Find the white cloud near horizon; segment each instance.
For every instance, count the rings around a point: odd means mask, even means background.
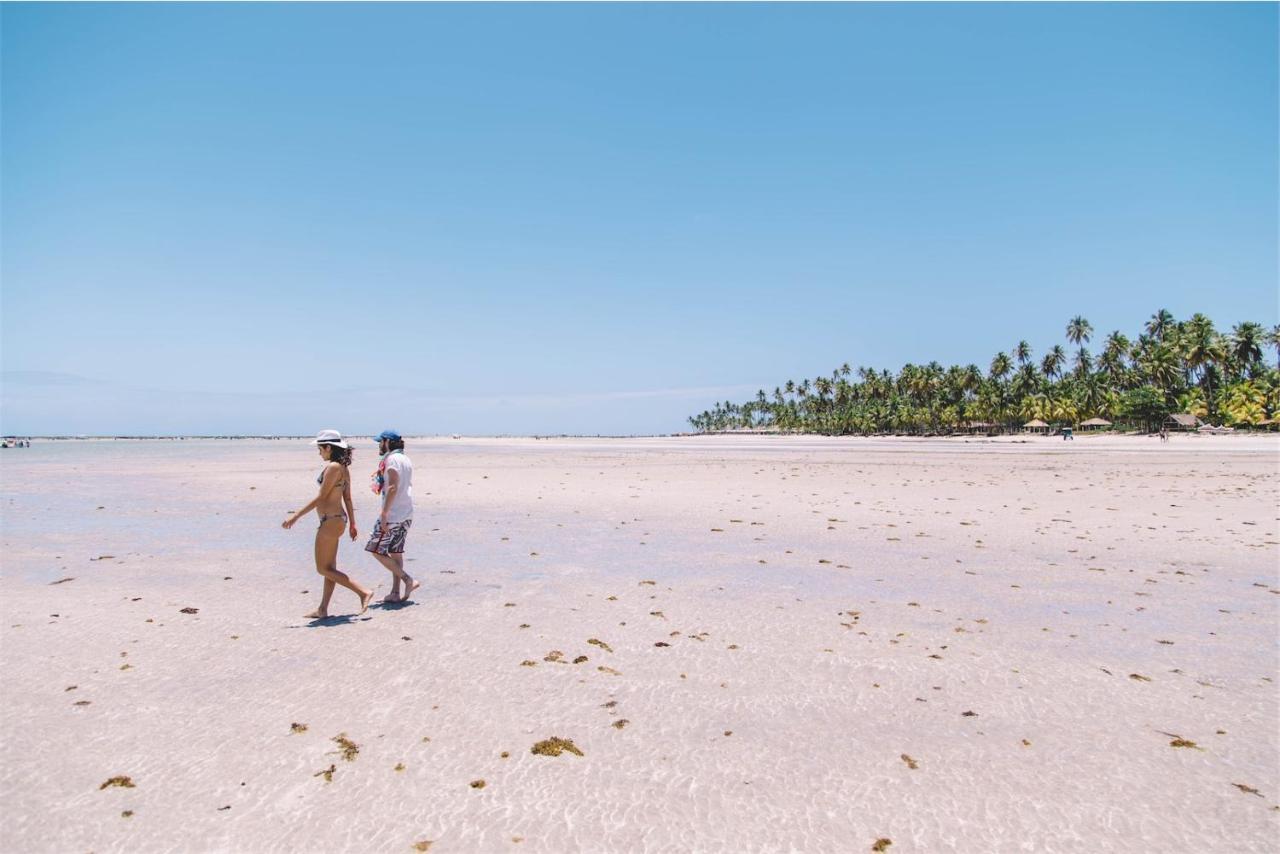
[[[703,386],[560,393],[533,392],[450,394],[422,388],[376,385],[330,389],[294,389],[269,392],[234,392],[149,388],[66,373],[38,371],[0,371],[0,432],[19,435],[304,434],[333,424],[349,433],[376,432],[386,426],[417,433],[527,434],[536,433],[653,433],[686,430],[685,418],[720,401],[753,395],[757,385]]]

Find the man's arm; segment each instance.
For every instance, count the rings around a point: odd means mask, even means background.
[[[389,508],[399,490],[399,478],[398,471],[389,467],[385,470],[386,482],[383,489],[383,502],[380,516],[380,520],[384,530],[388,524],[388,520]]]

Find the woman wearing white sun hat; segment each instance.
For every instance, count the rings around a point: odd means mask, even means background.
[[[357,536],[349,470],[353,454],[350,446],[337,430],[322,430],[313,442],[326,465],[317,478],[319,492],[316,498],[290,516],[281,526],[290,529],[300,518],[313,510],[317,510],[319,521],[315,542],[316,571],[325,578],[320,606],[306,617],[320,619],[328,616],[328,607],[336,584],[351,590],[361,598],[360,613],[365,613],[374,593],[362,587],[337,569],[337,550],[344,528],[349,527],[351,540]]]

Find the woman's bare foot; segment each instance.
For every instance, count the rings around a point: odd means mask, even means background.
[[[310,619],[324,619],[328,617],[328,615],[326,611],[322,609],[316,609],[316,610],[306,615],[305,618]]]
[[[370,589],[361,599],[361,603],[360,614],[364,614],[367,610],[374,596],[374,592]]]
[[[409,601],[412,593],[421,586],[417,580],[410,580],[406,585],[406,591],[399,601],[404,602]]]

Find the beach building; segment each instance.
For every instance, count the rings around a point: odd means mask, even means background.
[[[1040,419],[1034,419],[1022,425],[1024,432],[1036,434],[1043,434],[1047,435],[1051,426]]]
[[[1164,426],[1172,430],[1187,431],[1196,429],[1201,423],[1200,419],[1194,415],[1186,413],[1171,414],[1164,420]]]
[[[1087,420],[1080,424],[1080,428],[1086,432],[1103,430],[1112,426],[1112,422],[1099,417],[1095,417]]]

